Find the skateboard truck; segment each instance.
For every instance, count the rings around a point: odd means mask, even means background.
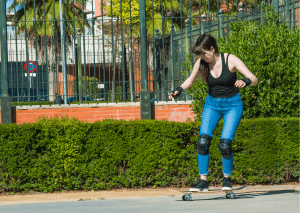
[[[185,201],[191,201],[192,200],[192,196],[190,195],[193,193],[188,193],[186,194],[185,194],[182,196],[182,200]]]
[[[236,195],[231,191],[226,191],[226,198],[229,199],[235,199],[236,197]]]

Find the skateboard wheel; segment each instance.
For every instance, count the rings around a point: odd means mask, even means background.
[[[234,193],[232,193],[231,195],[230,193],[230,198],[233,199],[237,198],[236,197]]]
[[[186,198],[187,201],[191,201],[192,199],[193,198],[189,195],[187,195]]]
[[[182,200],[185,201],[191,201],[192,199],[192,197],[190,195],[186,194],[182,196]]]
[[[227,193],[226,196],[227,199],[235,199],[236,197],[234,193]]]

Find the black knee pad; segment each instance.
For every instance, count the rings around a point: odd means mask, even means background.
[[[211,139],[212,138],[208,135],[204,134],[200,137],[199,138],[197,142],[197,146],[198,152],[200,155],[207,155],[209,152],[210,145]]]
[[[219,149],[222,155],[225,159],[230,159],[233,153],[232,152],[232,140],[228,139],[220,139]]]

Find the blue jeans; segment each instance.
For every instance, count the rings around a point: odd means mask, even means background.
[[[207,95],[202,115],[202,119],[201,124],[199,136],[206,134],[213,138],[213,133],[217,125],[221,118],[223,118],[223,128],[221,136],[219,139],[228,139],[233,140],[236,131],[238,127],[242,117],[243,113],[243,104],[240,93],[232,97],[228,98],[217,98]],[[208,175],[209,159],[209,154],[203,155],[198,154],[198,159],[199,175]],[[223,172],[224,176],[229,176],[232,174],[233,164],[233,155],[230,159],[226,159],[222,156]]]

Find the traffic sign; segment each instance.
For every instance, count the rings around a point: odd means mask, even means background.
[[[33,61],[29,61],[28,66],[30,73],[31,73],[35,72],[37,67],[35,62]],[[24,68],[26,72],[27,70],[27,61],[24,65]]]

